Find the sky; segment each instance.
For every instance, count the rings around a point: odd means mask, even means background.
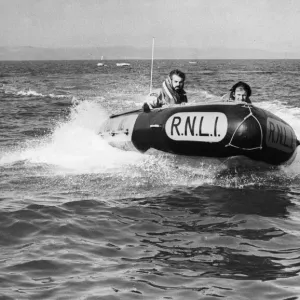
[[[157,47],[234,48],[238,49],[242,48],[272,51],[281,51],[300,52],[300,0],[166,0],[0,0],[0,47],[15,46],[50,47],[94,47],[117,46],[151,47],[153,36]]]

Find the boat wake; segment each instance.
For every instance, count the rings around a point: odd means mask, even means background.
[[[111,146],[98,135],[99,128],[108,117],[107,112],[96,102],[85,100],[72,107],[68,120],[57,124],[50,134],[30,140],[14,149],[6,149],[0,156],[0,168],[7,168],[17,167],[25,168],[27,172],[33,172],[37,175],[58,176],[97,174],[99,176],[111,176],[117,178],[116,184],[127,187],[139,187],[145,190],[154,186],[159,186],[163,188],[167,186],[189,186],[214,185],[240,187],[255,185],[256,187],[268,183],[276,185],[283,177],[287,180],[298,178],[300,171],[300,159],[298,153],[292,165],[279,167],[261,166],[251,160],[240,157],[222,160],[218,159],[179,156],[150,149],[145,155],[138,152],[120,150]],[[282,109],[280,114],[295,127],[300,134],[300,124],[297,120],[297,114],[294,110]],[[245,170],[239,166],[249,163]]]
[[[37,139],[30,139],[24,144],[20,145],[14,149],[11,149],[2,154],[0,158],[0,165],[14,164],[21,161],[26,161],[26,164],[42,164],[46,165],[54,171],[60,173],[91,173],[107,171],[110,169],[121,168],[124,164],[131,163],[140,157],[139,153],[126,153],[110,146],[97,135],[100,123],[107,118],[107,114],[98,103],[87,101],[82,101],[77,105],[72,107],[68,121],[56,124],[51,134]]]

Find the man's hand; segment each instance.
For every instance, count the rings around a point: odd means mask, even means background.
[[[143,107],[143,111],[147,113],[150,112],[151,109],[148,103],[144,103],[142,109]]]
[[[158,102],[157,97],[159,96],[155,93],[149,93],[146,97],[145,101],[143,105],[143,111],[145,112],[149,112],[152,108],[157,106],[157,100]]]
[[[158,95],[155,93],[149,93],[146,98],[146,102],[152,104],[150,103],[155,103],[157,101]]]

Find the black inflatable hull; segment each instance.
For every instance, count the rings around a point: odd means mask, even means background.
[[[256,161],[261,161],[273,165],[278,165],[291,162],[295,156],[298,143],[294,130],[290,125],[275,115],[263,109],[247,104],[217,103],[213,104],[207,104],[176,106],[152,110],[149,114],[140,111],[112,116],[104,123],[100,131],[100,135],[113,145],[119,148],[144,152],[151,148],[179,155],[220,158],[238,156],[245,156]]]

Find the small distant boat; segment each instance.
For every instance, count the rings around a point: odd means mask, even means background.
[[[107,66],[103,63],[97,63],[97,66]],[[101,56],[101,62],[103,60],[103,56]]]
[[[130,66],[130,64],[128,63],[116,63],[116,66],[122,67],[123,66]]]
[[[189,64],[197,64],[197,62],[193,61],[189,61]]]

